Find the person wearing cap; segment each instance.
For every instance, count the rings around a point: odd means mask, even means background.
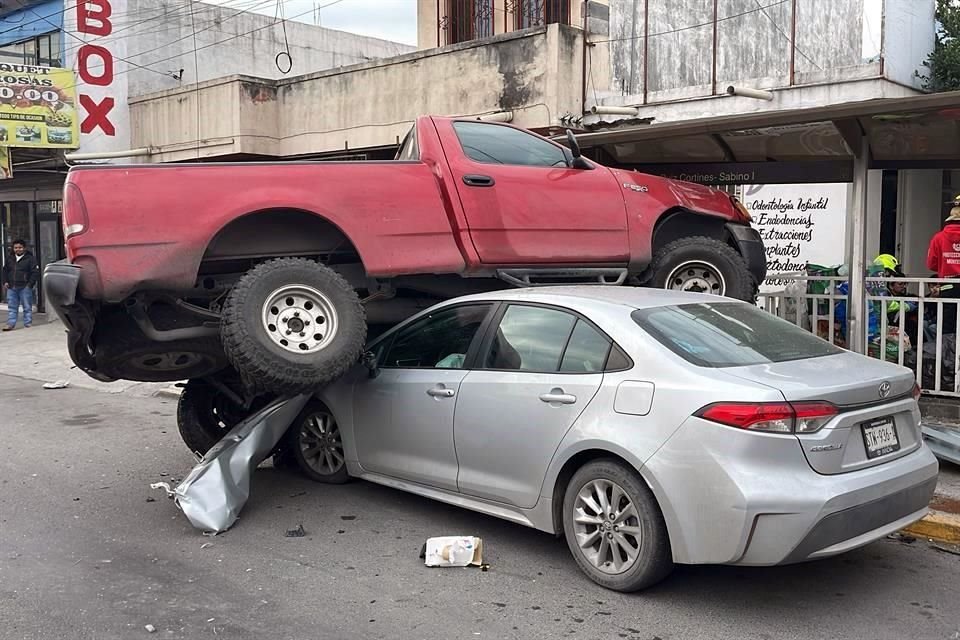
[[[945,221],[943,228],[933,236],[930,242],[927,259],[927,268],[936,273],[936,277],[946,279],[960,279],[960,195],[953,200],[954,205]],[[957,304],[943,304],[942,326],[945,334],[955,334],[957,330]],[[940,298],[960,299],[960,281],[956,284],[942,284],[935,288]]]

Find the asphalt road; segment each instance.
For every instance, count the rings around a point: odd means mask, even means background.
[[[262,467],[255,476],[252,497],[235,529],[215,538],[202,537],[162,493],[148,488],[149,482],[185,476],[193,461],[176,434],[173,400],[118,396],[77,389],[43,391],[39,383],[0,375],[0,639],[228,638],[329,639],[378,638],[634,638],[642,640],[825,638],[960,639],[960,557],[932,549],[924,542],[883,541],[836,559],[783,568],[681,567],[663,584],[642,594],[622,595],[601,589],[581,576],[561,539],[361,481],[338,487],[316,485],[294,474]],[[425,568],[417,555],[427,536],[474,533],[483,537],[490,570]],[[302,523],[308,536],[288,539],[283,532]]]

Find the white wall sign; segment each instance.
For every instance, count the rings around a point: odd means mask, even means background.
[[[782,290],[788,281],[776,278],[776,274],[804,271],[807,262],[828,266],[843,264],[845,260],[845,232],[848,186],[842,183],[825,184],[783,185],[744,185],[743,190],[743,202],[753,218],[753,225],[760,233],[765,245],[767,256],[768,276],[760,291]]]
[[[117,33],[131,27],[116,27],[119,17],[119,24],[136,23],[135,16],[128,16],[128,0],[79,0],[74,4],[69,4],[64,10],[64,37],[65,65],[78,73],[78,99],[81,122],[79,153],[123,151],[130,149],[130,127],[127,89],[129,65],[124,62],[128,34]]]

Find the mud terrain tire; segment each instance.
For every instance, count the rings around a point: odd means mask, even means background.
[[[755,301],[757,285],[742,256],[722,241],[707,237],[698,236],[676,240],[656,252],[648,271],[649,275],[648,287],[711,293],[750,302]]]
[[[249,387],[259,393],[291,394],[315,389],[340,377],[359,360],[366,337],[365,313],[358,297],[352,287],[331,268],[308,259],[282,258],[263,263],[246,272],[227,296],[222,312],[221,339],[227,358]]]

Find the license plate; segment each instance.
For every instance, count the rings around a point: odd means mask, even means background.
[[[884,417],[862,424],[863,437],[868,460],[891,453],[900,449],[900,445],[893,417]]]

